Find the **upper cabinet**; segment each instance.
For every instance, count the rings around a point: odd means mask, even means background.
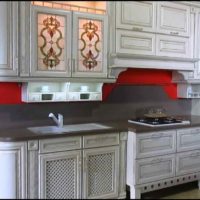
[[[189,37],[190,35],[190,7],[188,6],[178,4],[170,2],[166,2],[162,1],[164,2],[158,2],[157,7],[158,5],[157,20],[157,31],[160,33],[168,34],[173,35],[185,36]]]
[[[31,38],[31,76],[47,76],[66,77],[70,76],[71,49],[71,15],[70,11],[53,10],[50,8],[45,8],[37,6],[32,7],[31,33],[32,37]]]
[[[84,13],[74,12],[73,15],[73,66],[72,77],[106,77],[107,75],[107,22],[107,18],[103,15],[86,14]]]
[[[127,1],[123,1],[125,2],[116,2],[116,27],[119,28],[126,29],[134,31],[141,31],[154,32],[156,28],[156,6],[155,2]]]
[[[69,10],[55,8],[50,8],[43,6],[31,5],[31,24],[30,29],[31,39],[30,50],[31,60],[30,75],[34,77],[88,77],[98,78],[102,77],[107,78],[107,16],[104,14],[94,14]]]
[[[1,29],[0,36],[0,47],[1,45],[0,52],[0,76],[17,76],[18,74],[18,2],[1,1],[0,4],[0,25]]]

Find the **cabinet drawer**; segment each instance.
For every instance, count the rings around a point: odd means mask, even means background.
[[[112,133],[108,134],[101,134],[89,136],[83,136],[83,148],[87,148],[98,147],[114,145],[119,145],[119,133]]]
[[[81,147],[81,137],[65,137],[61,138],[53,139],[48,139],[40,140],[39,143],[39,153],[45,153],[56,152],[68,150],[80,149]]]
[[[116,30],[116,52],[118,53],[137,54],[141,55],[145,54],[146,55],[155,55],[155,34],[146,33],[130,31],[126,30]]]
[[[178,130],[177,133],[177,151],[180,152],[190,150],[200,149],[200,126],[199,128],[187,129]]]
[[[196,172],[200,171],[200,151],[189,151],[191,152],[186,152],[177,154],[176,161],[176,175],[181,175]]]
[[[154,156],[167,154],[176,152],[176,131],[162,131],[164,132],[160,132],[141,134],[136,134],[136,158],[141,158]]]
[[[177,57],[184,58],[191,58],[190,42],[189,38],[184,38],[175,36],[157,35],[156,36],[156,51],[157,49],[156,55],[161,56]]]
[[[156,181],[162,179],[169,178],[175,176],[175,155],[171,154],[173,155],[155,157],[153,158],[148,158],[137,160],[136,161],[136,184],[148,183],[149,182]]]

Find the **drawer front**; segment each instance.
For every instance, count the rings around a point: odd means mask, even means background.
[[[142,55],[140,54],[151,55],[155,55],[155,34],[146,33],[130,31],[126,30],[117,30],[116,33],[116,52],[118,53],[137,54]]]
[[[83,136],[83,148],[101,147],[106,146],[115,145],[119,145],[119,133],[112,133],[108,134],[101,134],[89,136]]]
[[[173,155],[165,156],[161,156],[152,158],[148,158],[137,160],[136,161],[136,184],[148,183],[149,182],[156,181],[162,179],[169,178],[175,176],[175,155],[171,154]]]
[[[81,137],[77,136],[79,137],[65,137],[54,139],[48,139],[40,140],[39,143],[39,153],[44,153],[57,152],[61,151],[70,150],[81,149],[82,145],[81,144]]]
[[[189,151],[191,152],[186,152],[177,154],[176,159],[176,175],[181,175],[196,172],[200,171],[200,151]]]
[[[136,158],[141,158],[154,156],[167,154],[176,152],[176,131],[162,131],[164,132],[159,132],[143,134],[139,135],[136,134]]]
[[[190,48],[190,42],[189,38],[184,38],[175,36],[157,35],[156,38],[156,48],[157,50],[156,55],[161,56],[177,57],[184,58],[189,58],[193,57],[191,55],[192,50],[191,52]]]
[[[182,129],[177,131],[177,151],[179,152],[191,150],[200,149],[200,128],[195,128],[191,129]]]

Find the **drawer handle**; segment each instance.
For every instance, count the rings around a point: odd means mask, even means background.
[[[195,152],[197,153],[193,153],[189,156],[193,157],[196,157],[200,155],[200,152]]]
[[[143,28],[133,27],[132,30],[135,31],[143,31]]]
[[[150,164],[159,163],[162,161],[162,158],[157,158],[159,159],[154,159],[150,162],[152,163]]]
[[[180,33],[178,32],[170,32],[171,35],[178,35]]]

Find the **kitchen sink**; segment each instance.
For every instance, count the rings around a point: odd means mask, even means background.
[[[112,127],[107,126],[97,123],[86,123],[84,124],[77,124],[65,125],[62,127],[52,126],[48,126],[32,127],[26,128],[29,130],[34,133],[39,134],[56,134],[69,132],[84,131],[104,129],[108,129]]]

